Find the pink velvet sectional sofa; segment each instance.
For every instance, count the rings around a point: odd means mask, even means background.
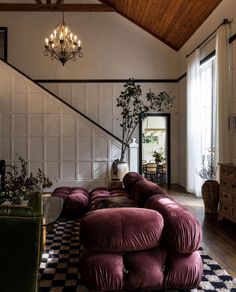
[[[90,211],[85,214],[81,221],[80,235],[84,250],[80,263],[80,269],[81,275],[89,289],[95,291],[155,291],[163,289],[182,289],[193,290],[197,288],[201,280],[203,271],[202,261],[198,251],[202,236],[201,226],[192,214],[172,198],[159,186],[145,179],[137,173],[129,172],[123,179],[124,189],[111,190],[107,188],[97,188],[90,192]]]

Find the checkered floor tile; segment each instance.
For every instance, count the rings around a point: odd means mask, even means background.
[[[79,262],[80,256],[83,250],[83,246],[80,244],[79,233],[79,220],[72,220],[60,219],[54,224],[54,228],[51,232],[47,232],[46,249],[43,254],[40,269],[39,292],[90,292],[85,286],[80,276],[79,269]],[[227,292],[236,292],[236,279],[232,277],[213,260],[209,257],[203,249],[199,249],[204,265],[204,274],[201,282],[198,288],[198,291],[214,292],[214,291]],[[172,292],[177,290],[171,290]]]

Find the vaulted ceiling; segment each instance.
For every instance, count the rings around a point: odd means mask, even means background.
[[[95,0],[64,0],[64,5],[62,0],[1,0],[0,7],[0,11],[77,11],[81,12],[85,11],[94,12],[117,12],[143,29],[170,47],[177,51],[178,51],[223,0],[100,0],[99,2]]]

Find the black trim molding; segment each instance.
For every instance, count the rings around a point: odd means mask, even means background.
[[[34,81],[38,83],[125,83],[129,80],[127,79],[35,79]],[[135,82],[142,83],[176,83],[179,81],[179,77],[178,79],[135,79]]]
[[[6,27],[0,27],[0,31],[3,31],[4,35],[4,54],[3,59],[6,63],[7,62],[8,54],[8,28]]]
[[[230,37],[229,42],[230,43],[232,43],[235,39],[236,41],[236,34],[234,34],[234,35]]]

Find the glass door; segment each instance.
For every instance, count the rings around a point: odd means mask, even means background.
[[[170,119],[170,114],[149,113],[141,123],[140,122],[139,135],[140,139],[139,144],[140,145],[139,152],[139,169],[140,173],[150,180],[159,184],[164,185],[170,185]]]

